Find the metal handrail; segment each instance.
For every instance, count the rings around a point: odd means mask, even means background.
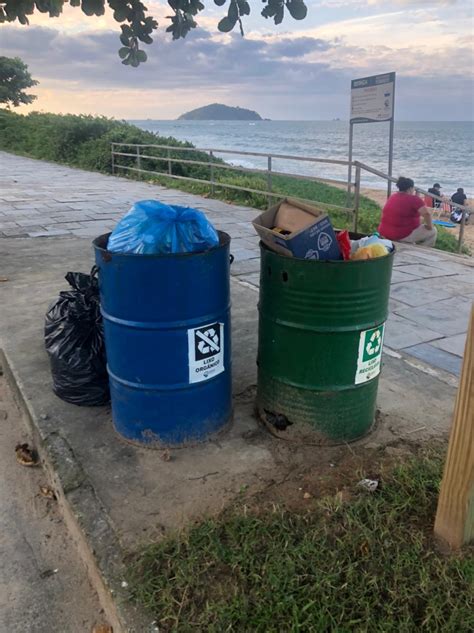
[[[248,168],[241,166],[235,166],[230,164],[215,162],[217,163],[178,158],[155,156],[140,154],[140,158],[145,159],[149,159],[166,162],[197,165],[209,167],[212,163],[213,168],[224,169],[249,173],[268,174],[270,171],[272,175],[281,176],[290,176],[296,179],[335,184],[345,184],[345,181],[327,178],[309,176],[271,170],[256,168]],[[114,156],[120,156],[136,158],[137,153],[118,152],[114,152]],[[204,182],[212,182],[211,180]]]
[[[126,166],[116,165],[116,169],[123,169],[135,172],[152,174],[166,176],[164,177],[180,180],[191,180],[194,182],[210,185],[212,181],[196,178],[192,178],[178,175],[158,172],[150,170],[142,169]],[[278,199],[282,198],[282,193],[276,193],[266,190],[259,190],[247,187],[243,187],[219,182],[220,181],[214,181],[214,185],[218,187],[222,187],[234,190],[244,191]],[[355,209],[340,206],[332,203],[320,202],[324,207],[328,207],[339,210],[344,212],[353,213]],[[306,198],[291,196],[293,198],[308,203],[314,203],[315,201]]]
[[[162,149],[177,151],[183,151],[210,152],[224,154],[249,156],[266,158],[270,156],[273,158],[309,162],[335,164],[345,166],[349,165],[348,160],[332,159],[327,159],[295,155],[278,154],[270,153],[252,152],[240,150],[234,150],[209,148],[186,147],[155,144],[143,144],[123,143],[113,142],[112,145],[135,147],[154,147]]]
[[[347,166],[347,161],[340,160],[279,154],[273,154],[235,150],[224,150],[218,149],[174,146],[159,144],[144,144],[117,142],[112,142],[112,174],[117,170],[123,170],[139,173],[158,175],[170,178],[210,185],[212,194],[217,187],[258,194],[266,196],[270,207],[274,200],[282,197],[281,192],[272,192],[272,176],[279,176],[289,177],[310,182],[317,182],[333,184],[346,187],[347,182],[343,180],[283,172],[272,169],[272,158],[281,159],[300,160],[312,163],[326,163]],[[245,187],[216,180],[215,175],[215,169],[221,169],[266,176],[267,188],[260,190],[249,187]],[[267,159],[267,169],[249,168],[236,165],[232,165],[216,159],[215,155],[220,153],[234,155],[261,157]],[[210,180],[172,174],[172,163],[191,164],[210,168]],[[324,207],[341,211],[353,215],[353,229],[357,231],[358,210],[353,207],[337,205],[331,203],[319,202]],[[209,161],[180,158],[170,156],[173,151],[209,153]],[[142,168],[142,159],[147,159],[167,163],[168,167],[167,173]],[[166,151],[165,155],[159,156],[141,153],[141,148],[153,148]],[[137,166],[121,165],[116,162],[115,157],[134,158]],[[305,198],[297,197],[298,200],[309,203],[318,202]],[[135,152],[129,151],[117,151],[117,147],[135,149]]]

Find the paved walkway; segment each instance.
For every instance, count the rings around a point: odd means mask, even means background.
[[[218,229],[225,230],[232,238],[232,251],[235,257],[231,273],[256,288],[259,282],[259,263],[258,240],[251,223],[257,212],[251,209],[145,183],[75,169],[0,152],[0,237],[64,237],[71,236],[91,238],[113,229],[115,223],[129,208],[135,200],[157,198],[163,201],[202,209]],[[469,314],[474,297],[474,260],[401,244],[397,253],[392,281],[390,316],[387,326],[385,343],[389,350],[452,375],[459,375]]]

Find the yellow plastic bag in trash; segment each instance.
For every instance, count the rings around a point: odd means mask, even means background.
[[[388,254],[388,249],[383,244],[379,243],[375,243],[359,248],[351,257],[352,260],[363,260],[375,258],[383,256]]]

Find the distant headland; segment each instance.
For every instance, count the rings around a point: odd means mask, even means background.
[[[181,115],[177,120],[234,120],[257,121],[263,120],[261,116],[256,112],[248,109],[237,107],[231,107],[226,105],[215,103],[195,109]]]

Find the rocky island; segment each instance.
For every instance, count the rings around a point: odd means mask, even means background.
[[[234,120],[257,121],[261,121],[262,117],[256,112],[248,109],[237,107],[232,107],[225,105],[215,103],[195,109],[181,115],[177,120]]]

